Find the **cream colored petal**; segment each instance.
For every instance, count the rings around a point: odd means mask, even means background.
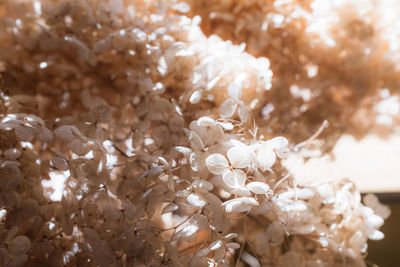
[[[214,174],[216,175],[220,175],[227,171],[229,166],[229,164],[227,160],[223,155],[219,154],[213,154],[209,156],[208,156],[206,160],[206,165],[209,171]]]

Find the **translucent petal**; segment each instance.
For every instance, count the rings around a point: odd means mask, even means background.
[[[247,183],[247,188],[252,192],[256,194],[264,194],[268,192],[270,188],[266,183],[260,182],[252,182],[248,184]]]
[[[219,154],[213,154],[209,156],[208,156],[206,160],[206,165],[210,172],[216,175],[220,175],[227,171],[229,164],[227,160],[223,155]]]
[[[237,169],[233,170],[229,170],[223,173],[223,180],[226,185],[232,188],[238,188],[244,186],[246,179],[246,175],[242,170],[238,170]]]
[[[229,192],[232,194],[236,195],[240,197],[250,197],[251,195],[250,191],[245,187],[238,187],[240,188],[236,188]]]
[[[193,171],[203,171],[206,167],[206,158],[208,154],[209,153],[198,152],[196,153],[191,153],[190,156],[190,165]]]
[[[234,168],[245,168],[249,166],[251,159],[250,154],[247,147],[245,146],[235,146],[231,148],[230,148],[227,153],[228,158],[231,164]]]
[[[242,103],[244,102],[240,102],[239,105],[238,113],[241,123],[245,123],[248,119],[250,115],[249,109]]]
[[[257,155],[257,161],[263,171],[264,171],[271,168],[274,164],[276,160],[276,155],[270,146],[266,145],[262,145],[264,146],[261,146]]]
[[[230,98],[229,98],[223,102],[220,107],[219,112],[220,116],[224,118],[227,118],[232,117],[236,110],[238,104],[237,103],[234,99]]]
[[[283,148],[287,146],[288,146],[288,142],[287,138],[286,138],[282,136],[278,136],[268,141],[268,144],[272,146],[273,148],[278,149]]]
[[[192,183],[192,185],[196,188],[203,188],[207,190],[207,191],[211,191],[214,187],[213,184],[205,180],[197,180]]]
[[[230,97],[236,99],[236,100],[240,99],[242,93],[242,89],[240,85],[236,83],[230,83],[228,87],[228,93]]]
[[[204,146],[202,141],[200,137],[196,132],[192,131],[190,131],[189,139],[191,143],[191,146],[192,150],[199,151],[204,149]]]

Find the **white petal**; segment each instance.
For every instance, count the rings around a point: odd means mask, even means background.
[[[268,192],[270,188],[266,183],[260,182],[252,182],[248,184],[247,183],[247,188],[252,192],[256,194],[264,194]]]
[[[262,145],[264,146],[261,146],[257,155],[257,161],[263,171],[264,171],[271,168],[274,164],[276,160],[276,155],[270,146],[266,145]]]
[[[177,146],[176,148],[175,146],[175,150],[177,150],[179,152],[185,154],[183,155],[188,155],[193,151],[189,148],[181,146]]]
[[[227,160],[223,155],[219,154],[213,154],[209,156],[208,156],[206,160],[206,165],[210,172],[217,175],[220,175],[227,171],[229,164]]]
[[[368,238],[372,240],[380,240],[384,238],[384,234],[380,231],[378,230],[374,230],[373,232]]]
[[[230,148],[227,153],[228,158],[231,164],[234,168],[245,168],[249,166],[251,159],[250,154],[247,147],[245,146],[235,146],[231,148]]]
[[[249,109],[242,103],[244,102],[240,102],[239,105],[238,113],[241,123],[245,123],[247,121],[250,114]]]
[[[214,188],[213,184],[205,180],[196,180],[191,184],[196,188],[203,188],[207,190],[208,191],[210,191]]]
[[[203,207],[207,204],[199,195],[191,193],[187,198],[187,202],[191,205],[195,207]]]
[[[207,83],[207,87],[206,88],[208,91],[212,89],[217,83],[221,78],[221,76],[218,76],[216,77]]]
[[[218,240],[214,241],[214,242],[210,244],[209,248],[211,251],[215,250],[219,248],[223,245],[223,242],[221,240]]]
[[[229,98],[223,102],[220,107],[219,112],[220,116],[224,118],[228,118],[232,116],[235,112],[238,104],[237,103],[234,99],[230,98]]]
[[[243,212],[248,212],[253,207],[250,205],[245,204],[238,202],[231,202],[227,204],[226,205],[225,209],[227,213],[231,213],[234,212],[238,213]]]
[[[272,146],[272,147],[276,149],[280,149],[288,146],[288,142],[287,138],[286,138],[282,136],[278,136],[268,141],[268,144]]]
[[[195,104],[199,103],[202,98],[203,92],[203,90],[198,90],[196,91],[191,95],[190,100],[189,98],[190,103]]]
[[[245,187],[238,187],[240,188],[236,188],[229,192],[232,194],[242,197],[250,197],[251,195],[250,191]]]
[[[300,189],[296,190],[295,195],[299,198],[304,199],[308,199],[313,198],[315,194],[314,191],[308,188],[302,188],[304,189]]]
[[[242,89],[240,85],[236,83],[230,83],[228,87],[228,93],[230,97],[237,100],[240,99],[242,91]]]
[[[223,175],[223,180],[226,185],[232,188],[238,188],[244,186],[246,179],[246,175],[242,170],[238,170],[234,169],[236,170],[230,170],[226,171]]]
[[[284,159],[289,157],[290,150],[287,148],[278,148],[280,149],[276,149],[276,154],[279,158],[283,158]]]
[[[204,149],[204,146],[202,141],[200,137],[196,132],[192,131],[190,131],[190,134],[189,139],[191,143],[191,147],[194,151],[195,150],[199,151]]]
[[[231,203],[236,203],[236,202],[241,204],[252,205],[256,206],[260,204],[254,198],[250,197],[240,197],[238,198],[232,199],[227,201],[221,204],[223,205],[227,205]]]
[[[297,201],[289,205],[287,205],[285,206],[285,210],[289,212],[302,212],[306,210],[307,210],[307,206],[304,202],[300,201]]]
[[[232,130],[234,127],[232,123],[226,122],[217,122],[218,124],[219,125],[226,130]]]
[[[206,163],[205,161],[208,154],[209,153],[198,152],[196,153],[191,153],[190,156],[190,164],[191,168],[195,171],[203,171],[206,167]]]

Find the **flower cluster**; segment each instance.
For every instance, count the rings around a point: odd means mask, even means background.
[[[229,1],[221,5],[227,12],[214,11],[205,16],[195,3],[174,1],[74,0],[47,1],[5,0],[0,3],[0,82],[3,90],[0,95],[0,266],[237,266],[244,264],[256,266],[363,266],[368,239],[382,239],[384,234],[378,230],[391,212],[372,195],[366,195],[363,205],[358,191],[351,182],[299,183],[280,162],[292,153],[302,153],[301,147],[294,144],[311,130],[304,125],[312,115],[334,116],[338,113],[329,106],[306,116],[285,107],[314,97],[307,97],[308,90],[298,88],[294,97],[285,93],[287,79],[280,68],[297,62],[279,63],[280,53],[272,55],[254,52],[256,44],[253,39],[238,45],[235,38],[225,41],[218,35],[205,35],[213,30],[219,35],[219,26],[211,27],[209,19],[235,22],[235,14],[251,15],[257,9],[257,21],[262,22],[264,9],[251,1]],[[261,107],[274,99],[267,110],[286,110],[280,114],[271,113],[268,122],[259,114],[269,113]],[[249,24],[241,22],[233,31],[241,36],[240,27],[251,33]],[[266,18],[278,24],[283,17],[272,13]],[[313,107],[320,107],[328,98],[322,94]],[[281,1],[264,1],[265,8],[273,2],[276,9]],[[275,49],[282,39],[271,37]],[[264,45],[269,36],[261,38],[259,44]],[[324,91],[321,85],[311,89]]]

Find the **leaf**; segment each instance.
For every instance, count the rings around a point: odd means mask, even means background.
[[[250,154],[247,147],[243,146],[233,146],[235,147],[230,148],[227,153],[228,158],[234,168],[245,168],[249,166],[251,159]]]
[[[227,169],[229,166],[229,164],[227,160],[223,155],[219,154],[213,154],[209,156],[208,156],[206,160],[206,165],[209,171],[214,174],[216,175],[220,175],[227,171]]]
[[[263,194],[267,193],[270,189],[270,188],[266,183],[260,182],[252,182],[248,184],[247,183],[247,188],[252,192],[256,194]]]

